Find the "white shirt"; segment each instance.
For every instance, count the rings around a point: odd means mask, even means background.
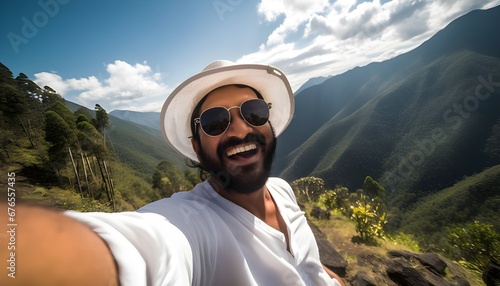
[[[316,241],[303,213],[298,206],[291,187],[283,180],[271,177],[266,184],[286,224],[288,232],[290,252],[288,252],[285,237],[281,232],[268,225],[246,210],[219,195],[206,181],[197,185],[192,191],[174,194],[171,198],[160,200],[147,205],[136,212],[106,213],[80,213],[68,211],[67,215],[86,223],[107,242],[117,262],[121,285],[242,285],[339,285],[337,281],[330,278],[321,265]]]

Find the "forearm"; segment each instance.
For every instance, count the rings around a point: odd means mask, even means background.
[[[11,270],[15,270],[15,278],[2,272],[10,270],[4,267],[0,272],[0,285],[118,285],[117,270],[113,257],[106,244],[99,236],[82,223],[66,216],[59,211],[38,206],[20,204],[15,207],[15,226],[11,227],[6,223],[8,219],[6,211],[0,211],[1,233],[2,241],[13,241],[9,247],[3,242],[0,246],[0,259],[5,261],[15,256],[14,266]],[[14,231],[11,239],[9,230]],[[4,204],[1,209],[5,210]]]
[[[335,279],[339,282],[341,286],[345,286],[344,282],[343,282],[342,278],[339,277],[341,276],[339,276],[334,272],[324,265],[322,265],[325,270],[329,276],[333,279]]]

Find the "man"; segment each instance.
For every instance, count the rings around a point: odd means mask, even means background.
[[[284,180],[269,177],[276,144],[276,138],[286,127],[292,119],[294,107],[292,90],[284,74],[274,67],[262,65],[239,65],[226,61],[217,61],[183,83],[167,98],[161,113],[162,130],[167,142],[210,174],[210,178],[193,189],[150,204],[135,212],[113,213],[86,213],[67,212],[63,215],[38,208],[30,210],[24,207],[18,211],[18,223],[33,229],[31,238],[22,237],[20,232],[18,276],[25,283],[59,282],[63,284],[112,285],[118,282],[124,285],[343,285],[340,278],[321,265],[316,241],[303,213],[298,207],[292,190]],[[48,250],[39,240],[54,243]],[[39,253],[38,260],[32,253]]]

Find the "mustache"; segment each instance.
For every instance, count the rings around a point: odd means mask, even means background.
[[[223,152],[229,148],[235,146],[242,144],[252,143],[256,143],[265,148],[266,144],[265,138],[262,134],[258,133],[249,133],[242,139],[234,137],[231,137],[226,140],[219,145],[217,149],[217,153],[220,159],[221,157],[222,159]]]

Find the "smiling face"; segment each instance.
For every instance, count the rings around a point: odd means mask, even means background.
[[[257,127],[249,125],[241,116],[238,108],[231,108],[239,105],[246,100],[258,98],[255,92],[250,88],[231,85],[218,88],[208,94],[200,109],[202,112],[211,107],[221,106],[230,109],[231,121],[226,131],[220,135],[214,137],[206,135],[198,126],[199,141],[193,139],[193,147],[197,154],[201,164],[211,173],[211,178],[217,180],[217,183],[227,191],[241,193],[251,193],[263,187],[269,176],[276,146],[276,140],[271,126],[269,122]]]

